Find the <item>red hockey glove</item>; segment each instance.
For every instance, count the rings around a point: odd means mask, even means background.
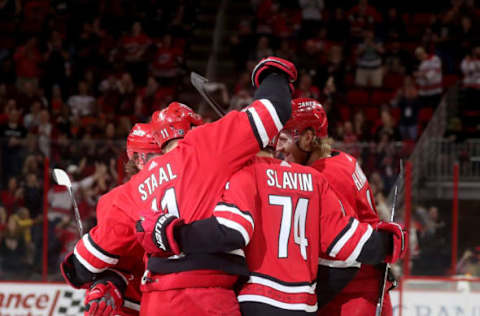
[[[397,223],[391,222],[380,222],[376,225],[376,229],[380,231],[384,231],[392,233],[393,241],[393,248],[392,253],[385,258],[385,262],[390,263],[394,263],[400,259],[405,255],[407,248],[408,237],[408,233],[405,229],[404,226]]]
[[[112,282],[108,281],[107,283],[99,282],[94,285],[86,292],[85,301],[86,310],[85,315],[92,316],[108,316],[116,314],[119,311],[123,304],[123,299],[122,295],[120,291]]]
[[[297,78],[297,70],[294,64],[287,60],[280,58],[271,56],[262,59],[255,67],[252,73],[251,80],[254,88],[258,88],[261,82],[267,73],[274,71],[284,73],[288,79],[291,92],[293,93],[294,89],[293,84]]]
[[[159,213],[151,213],[147,216],[144,216],[142,220],[137,221],[136,226],[136,233],[137,239],[144,248],[147,253],[153,254],[157,254],[162,251],[165,252],[170,252],[174,254],[181,254],[180,248],[174,238],[174,228],[179,225],[183,224],[183,219],[180,219],[174,215],[167,213],[163,214]]]

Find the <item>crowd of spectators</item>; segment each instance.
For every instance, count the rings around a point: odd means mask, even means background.
[[[173,99],[182,101],[182,93],[188,74],[186,63],[196,21],[198,4],[190,0],[145,2],[110,0],[73,2],[62,0],[0,0],[0,136],[1,142],[0,275],[13,271],[38,271],[42,247],[43,199],[48,198],[49,271],[56,272],[59,260],[78,236],[71,217],[71,203],[64,189],[53,185],[53,180],[44,176],[44,166],[65,168],[73,180],[74,192],[87,227],[94,224],[96,199],[123,180],[124,141],[133,123],[147,120],[152,112],[165,106]],[[243,17],[234,32],[224,42],[235,65],[234,83],[218,78],[221,83],[209,87],[229,109],[239,109],[251,101],[253,93],[248,74],[260,58],[275,55],[294,61],[300,70],[294,97],[313,97],[321,101],[329,115],[329,134],[360,160],[370,179],[379,208],[386,209],[385,198],[397,176],[398,157],[408,155],[410,146],[418,138],[440,100],[442,92],[460,79],[466,100],[459,110],[459,118],[480,114],[470,101],[475,100],[480,88],[480,44],[474,41],[479,14],[472,0],[457,0],[426,12],[388,7],[388,2],[370,3],[366,0],[332,3],[322,0],[250,0],[252,15]],[[478,132],[478,119],[464,127],[471,136]],[[45,182],[50,182],[49,192],[43,192]]]

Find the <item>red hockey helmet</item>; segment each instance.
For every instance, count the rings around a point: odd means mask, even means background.
[[[156,111],[152,116],[152,121],[155,130],[153,135],[158,145],[161,149],[170,140],[178,138],[183,138],[190,129],[194,126],[198,126],[203,124],[201,116],[193,111],[190,107],[178,102],[173,102],[168,105],[168,107],[160,111]]]
[[[292,114],[290,120],[285,125],[283,130],[289,132],[297,140],[304,130],[308,128],[313,129],[315,136],[319,138],[324,138],[328,136],[328,122],[326,113],[322,105],[317,100],[310,98],[298,98],[292,100]]]
[[[164,109],[153,113],[151,121],[153,123],[166,122],[164,121],[171,122],[181,120],[188,120],[192,125],[197,126],[202,125],[203,123],[202,117],[198,114],[194,112],[191,108],[186,105],[182,103],[176,102],[172,102]]]
[[[161,154],[161,149],[156,142],[153,136],[153,128],[152,124],[137,123],[133,127],[130,132],[127,139],[127,156],[131,160],[135,152],[143,154],[147,154],[152,153]]]

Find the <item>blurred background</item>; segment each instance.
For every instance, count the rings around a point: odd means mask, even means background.
[[[164,107],[172,100],[179,100],[197,110],[209,121],[218,119],[192,87],[189,80],[190,72],[195,71],[211,79],[207,90],[228,110],[241,108],[250,103],[253,92],[248,75],[258,60],[271,54],[294,61],[300,71],[294,96],[317,98],[327,110],[330,136],[336,140],[335,147],[347,151],[359,159],[374,191],[378,211],[388,219],[395,185],[399,188],[396,220],[407,225],[410,232],[410,251],[403,263],[395,268],[405,279],[432,275],[448,285],[451,276],[480,277],[480,236],[477,229],[479,219],[480,153],[480,10],[474,0],[405,1],[343,0],[197,0],[162,1],[88,0],[0,0],[0,274],[0,280],[60,281],[59,263],[78,238],[72,215],[70,198],[64,188],[55,185],[51,177],[51,168],[64,168],[73,179],[73,188],[86,229],[95,225],[95,208],[98,197],[125,180],[125,139],[133,123],[148,121],[151,113]],[[405,162],[404,174],[398,179],[400,158]]]

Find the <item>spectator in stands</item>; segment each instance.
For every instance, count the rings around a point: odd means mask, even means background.
[[[147,49],[152,43],[151,39],[143,32],[141,23],[139,21],[135,21],[132,26],[131,32],[123,37],[121,40],[121,47],[123,51],[123,57],[126,64],[126,69],[133,77],[135,82],[139,84],[144,84],[146,81],[146,76],[147,68],[145,56]]]
[[[32,81],[23,81],[23,89],[19,91],[21,92],[16,96],[17,105],[19,110],[20,110],[21,114],[25,114],[30,108],[33,102],[38,101],[42,102],[42,101],[39,94],[40,90]]]
[[[394,98],[391,102],[392,106],[399,108],[401,112],[399,124],[399,129],[403,139],[410,140],[416,140],[418,135],[418,114],[420,107],[418,99],[418,93],[412,78],[409,76],[407,76],[404,81],[404,86],[398,90]]]
[[[173,45],[173,39],[171,34],[168,33],[163,36],[161,41],[157,43],[157,49],[152,62],[150,66],[150,70],[157,80],[162,84],[173,85],[176,83],[171,80],[180,75],[180,66],[183,62],[183,55],[182,51]]]
[[[384,40],[387,41],[393,40],[396,41],[404,39],[406,36],[406,28],[405,24],[398,11],[397,7],[390,7],[387,11],[384,21],[378,29],[381,33]]]
[[[398,141],[402,140],[401,139],[400,133],[391,114],[389,109],[386,107],[382,107],[380,114],[380,122],[376,129],[375,134],[375,138],[377,142],[384,142],[388,143]]]
[[[470,276],[480,277],[480,246],[477,246],[466,250],[459,261],[457,265],[457,269],[456,273],[465,275]]]
[[[381,16],[374,7],[369,5],[367,0],[359,0],[358,5],[354,6],[347,14],[348,18],[350,22],[350,28],[351,36],[355,39],[360,39],[363,35],[366,30],[372,30],[375,28],[375,24],[381,21]]]
[[[473,106],[480,98],[480,46],[477,46],[472,49],[472,53],[465,56],[461,63],[461,68],[463,75],[463,86],[465,89],[467,108],[478,109],[477,105]]]
[[[119,97],[118,103],[116,106],[117,115],[131,115],[134,113],[135,97],[136,99],[135,89],[135,85],[133,81],[132,76],[127,71],[121,75],[121,79],[117,81]]]
[[[56,185],[48,191],[48,199],[50,207],[49,214],[49,220],[53,220],[57,218],[63,219],[72,217],[71,216],[72,201],[65,187]],[[86,190],[95,186],[99,180],[103,179],[107,170],[104,165],[98,163],[95,167],[95,171],[92,175],[85,177],[78,181],[75,180],[76,176],[80,171],[80,168],[85,168],[86,160],[84,157],[79,167],[75,165],[70,165],[66,170],[72,181],[72,190],[75,195],[80,194],[80,189]]]
[[[401,74],[411,73],[413,66],[413,59],[410,53],[402,48],[400,41],[394,40],[388,47],[385,54],[385,58],[384,69],[385,73],[391,72]]]
[[[19,207],[16,212],[9,217],[9,227],[13,228],[10,232],[10,234],[21,240],[20,244],[23,244],[25,248],[25,258],[18,258],[22,261],[25,260],[25,264],[31,265],[33,260],[33,245],[32,240],[31,229],[35,222],[39,220],[34,220],[30,217],[30,213],[28,209],[24,207]]]
[[[13,176],[17,176],[21,172],[22,164],[22,155],[23,143],[27,134],[27,130],[25,128],[20,122],[20,114],[19,110],[15,108],[11,108],[7,114],[8,116],[8,123],[0,125],[0,138],[2,141],[2,160],[3,168],[2,172],[5,185],[7,179]]]
[[[317,75],[317,69],[319,65],[320,61],[320,53],[316,44],[314,40],[310,39],[305,41],[303,49],[301,49],[298,55],[297,64],[297,69],[302,72],[302,71],[308,73],[312,77]]]
[[[303,34],[305,39],[312,36],[311,32],[317,29],[321,26],[323,18],[322,12],[325,6],[324,0],[299,0],[299,4],[301,9],[302,17],[302,24],[301,29]]]
[[[341,46],[337,45],[332,45],[328,51],[327,58],[327,62],[324,67],[319,67],[318,72],[316,77],[316,81],[320,83],[327,83],[331,76],[335,85],[339,90],[343,90],[343,85],[346,72],[346,67],[345,62],[343,56],[343,50]]]
[[[450,262],[450,252],[448,240],[449,236],[448,228],[445,222],[440,217],[438,207],[434,206],[430,206],[428,209],[427,216],[423,224],[423,228],[419,236],[419,244],[421,251],[415,265],[412,269],[418,274],[429,275],[444,275],[447,271]]]
[[[266,57],[271,56],[273,55],[273,51],[271,47],[270,46],[270,42],[267,36],[261,36],[258,40],[256,48],[252,55],[250,59],[255,60],[259,60]]]
[[[23,124],[27,130],[31,131],[37,128],[39,124],[40,113],[42,109],[42,104],[39,100],[35,100],[32,104],[30,108],[30,112],[25,115],[23,119]]]
[[[69,59],[69,55],[67,51],[64,47],[62,36],[59,32],[55,30],[50,34],[50,38],[47,44],[47,51],[45,55],[45,62],[44,69],[47,69],[43,78],[43,86],[49,91],[53,85],[57,85],[62,86],[64,90],[68,89],[67,76],[66,69],[65,65]]]
[[[275,56],[289,60],[294,61],[296,58],[295,54],[295,50],[293,46],[288,39],[281,39],[280,44],[279,48],[275,51]]]
[[[8,182],[7,189],[0,192],[1,200],[2,204],[6,211],[9,217],[18,207],[22,206],[24,202],[23,197],[23,188],[19,187],[18,181],[16,177],[11,177]]]
[[[94,97],[89,93],[87,85],[83,80],[78,83],[78,94],[70,97],[67,101],[67,103],[73,116],[78,117],[88,116],[92,116],[95,112],[95,105],[96,101]]]
[[[378,88],[382,86],[383,75],[382,62],[382,55],[384,52],[383,43],[375,41],[373,31],[366,31],[364,34],[364,41],[358,47],[356,51],[357,59],[357,67],[355,77],[355,84],[360,87],[373,87]]]
[[[32,37],[27,40],[24,46],[20,46],[16,51],[14,57],[16,67],[17,81],[17,88],[20,92],[23,88],[25,82],[31,82],[37,88],[39,81],[39,77],[41,73],[41,64],[44,60],[38,48],[37,41],[36,37]]]
[[[27,209],[30,210],[30,214],[33,219],[35,219],[42,216],[43,204],[43,187],[36,173],[28,173],[25,179],[26,181],[23,190],[24,204]]]
[[[418,69],[414,74],[418,88],[419,100],[422,107],[427,107],[436,108],[440,101],[442,93],[442,63],[439,57],[435,55],[428,55],[424,47],[420,46],[415,49],[415,55],[420,62]]]
[[[353,119],[353,126],[354,132],[359,142],[365,142],[369,140],[370,138],[370,134],[365,117],[363,111],[359,110],[355,112]]]
[[[303,73],[300,77],[297,88],[295,90],[293,96],[295,98],[310,98],[319,99],[320,93],[320,91],[318,87],[314,85],[312,81],[312,77],[307,73]]]

